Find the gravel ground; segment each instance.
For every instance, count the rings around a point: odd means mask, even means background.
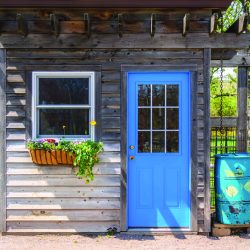
[[[80,249],[97,250],[107,250],[118,249],[122,250],[145,249],[149,250],[156,249],[181,249],[224,250],[250,250],[250,234],[244,234],[236,236],[224,237],[219,238],[213,237],[209,237],[198,235],[177,235],[155,236],[125,235],[118,234],[114,236],[94,235],[46,235],[24,236],[16,236],[12,235],[0,236],[0,250],[57,250],[61,250],[65,249],[70,250]]]

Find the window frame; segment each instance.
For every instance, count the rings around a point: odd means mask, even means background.
[[[39,117],[38,110],[44,108],[56,109],[61,108],[68,108],[79,109],[83,108],[87,109],[88,107],[90,114],[89,121],[95,121],[95,72],[91,71],[34,71],[32,73],[32,133],[32,138],[33,140],[41,138],[53,138],[58,139],[62,137],[67,140],[82,139],[82,140],[87,139],[95,140],[95,126],[89,124],[89,132],[90,130],[89,136],[79,135],[70,135],[66,136],[62,135],[39,135]],[[65,104],[59,105],[39,105],[39,78],[89,78],[89,100],[90,100],[88,105],[80,104],[82,105],[69,105]]]

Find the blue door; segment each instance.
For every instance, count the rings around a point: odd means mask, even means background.
[[[128,228],[156,227],[185,228],[190,228],[190,114],[190,76],[189,72],[130,72],[128,75],[128,93],[127,97],[128,113],[128,146],[127,150],[128,164]]]

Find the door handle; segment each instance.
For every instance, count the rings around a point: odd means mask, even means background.
[[[131,159],[129,160],[134,160],[136,158],[133,156],[128,157]]]

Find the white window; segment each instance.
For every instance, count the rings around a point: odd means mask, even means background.
[[[94,82],[95,84],[95,76],[94,72],[32,72],[32,135],[33,139],[40,138],[80,138],[88,138],[94,140],[94,127],[89,123],[95,120],[95,97],[94,93],[95,89]]]

